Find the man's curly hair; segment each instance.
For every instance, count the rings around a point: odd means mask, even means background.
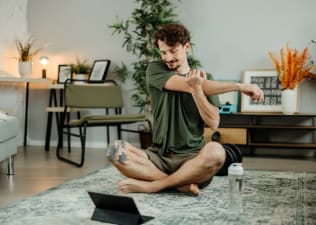
[[[185,28],[182,24],[176,23],[171,23],[173,24],[168,24],[163,26],[155,33],[154,38],[154,44],[158,49],[158,40],[165,42],[168,46],[175,46],[175,45],[180,43],[180,44],[184,45],[188,42],[190,42],[190,34],[186,27]]]

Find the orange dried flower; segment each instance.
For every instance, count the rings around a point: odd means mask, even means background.
[[[281,86],[285,89],[293,89],[304,79],[312,75],[311,71],[313,64],[308,61],[309,56],[307,47],[299,54],[298,50],[289,48],[287,44],[285,54],[282,47],[280,50],[280,61],[272,54],[274,53],[269,52],[269,55],[278,73]]]

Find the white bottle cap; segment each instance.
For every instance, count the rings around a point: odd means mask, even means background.
[[[233,163],[229,166],[228,170],[228,174],[239,175],[243,175],[244,171],[243,166],[242,168],[242,163]]]

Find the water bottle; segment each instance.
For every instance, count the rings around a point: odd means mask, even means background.
[[[229,166],[228,170],[229,186],[229,206],[228,208],[230,213],[237,215],[239,215],[242,211],[242,202],[243,182],[243,178],[244,170],[241,163],[233,163]]]

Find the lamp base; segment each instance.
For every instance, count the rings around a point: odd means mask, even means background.
[[[46,79],[46,69],[42,69],[42,78],[45,79]]]

